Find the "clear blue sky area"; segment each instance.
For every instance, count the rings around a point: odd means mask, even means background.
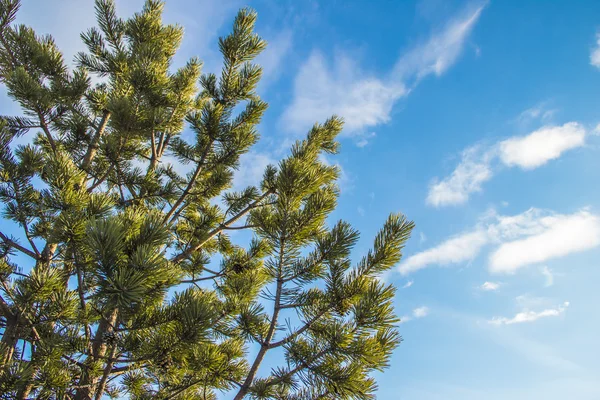
[[[363,233],[354,255],[362,256],[389,212],[403,212],[417,224],[401,263],[382,279],[397,285],[396,308],[403,318],[400,328],[404,341],[393,356],[391,367],[378,377],[380,399],[429,400],[511,399],[600,400],[600,347],[597,340],[600,329],[600,264],[600,140],[597,128],[600,118],[600,1],[478,1],[430,0],[414,1],[268,0],[250,1],[168,0],[164,20],[182,24],[187,35],[176,61],[179,65],[192,56],[200,56],[209,72],[218,70],[220,61],[215,39],[227,32],[238,8],[248,5],[259,11],[258,30],[271,44],[259,60],[266,73],[259,92],[271,105],[261,126],[262,140],[245,158],[235,185],[256,184],[265,165],[282,156],[292,141],[302,136],[312,124],[336,113],[347,120],[340,154],[327,160],[339,164],[343,171],[340,205],[332,219],[345,218]],[[19,21],[33,26],[40,33],[52,33],[69,61],[83,47],[77,34],[94,24],[92,0],[24,0]],[[123,16],[140,9],[142,0],[116,1]],[[0,95],[1,114],[12,114],[17,108]]]

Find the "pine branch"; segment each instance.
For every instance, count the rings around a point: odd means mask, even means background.
[[[254,225],[247,225],[232,227],[228,226],[224,225],[226,226],[222,226],[222,230],[242,230],[246,229],[255,228],[258,226]]]
[[[256,200],[217,228],[216,228],[209,232],[206,239],[195,245],[189,248],[171,259],[171,262],[176,263],[180,262],[189,256],[193,253],[201,248],[210,240],[215,236],[221,232],[227,227],[234,223],[244,216],[253,209],[261,206],[261,202],[270,195],[275,192],[272,190],[268,190]]]
[[[274,335],[277,324],[280,311],[280,305],[283,287],[283,281],[282,277],[283,271],[283,266],[285,250],[285,238],[287,214],[283,221],[282,232],[280,236],[279,257],[277,268],[276,285],[276,291],[273,308],[273,312],[271,317],[271,321],[266,335],[246,377],[246,378],[240,389],[234,398],[234,400],[242,400],[248,392],[252,384],[260,366],[266,354],[270,347],[271,341]]]
[[[114,164],[111,164],[103,176],[97,179],[87,190],[88,193],[91,193],[106,180],[112,171],[114,167]]]
[[[280,341],[269,344],[269,349],[276,348],[287,344],[291,342],[299,336],[309,329],[322,317],[332,308],[331,304],[330,306],[326,308],[304,324],[303,326],[286,337]]]
[[[81,167],[84,171],[88,172],[92,162],[99,148],[100,139],[104,132],[108,123],[111,114],[108,110],[104,110],[102,118],[94,134],[90,143],[87,151],[83,159]]]
[[[14,317],[15,314],[12,311],[9,305],[4,298],[0,294],[0,309],[5,317]]]
[[[40,110],[37,110],[37,114],[43,131],[52,149],[53,153],[55,153],[56,155],[57,150],[57,146],[55,141],[52,135],[45,119],[45,118]]]
[[[84,291],[84,287],[83,274],[76,261],[76,270],[78,285],[77,283],[77,288],[78,294],[80,301],[80,306],[83,312],[86,317],[84,321],[85,330],[86,346],[91,353],[91,338],[92,334],[90,325],[88,324],[87,317],[87,308],[85,296]]]
[[[0,278],[3,287],[5,292],[12,300],[14,305],[17,309],[19,313],[18,316],[24,319],[25,321],[30,327],[32,331],[33,335],[35,341],[41,342],[41,337],[38,332],[33,323],[29,319],[22,308],[18,304],[15,300],[14,296],[11,294],[11,290],[5,280]],[[6,301],[5,301],[0,294],[0,303],[3,308],[7,305]]]
[[[0,239],[2,239],[5,244],[18,250],[27,255],[35,260],[39,260],[39,255],[35,253],[37,253],[37,248],[35,252],[26,248],[21,245],[20,245],[15,241],[11,239],[1,232],[0,233]]]
[[[106,363],[103,372],[103,374],[98,384],[97,389],[95,395],[95,400],[101,400],[105,390],[106,384],[112,370],[114,364],[113,360]],[[117,349],[117,345],[116,343],[112,345],[110,356],[112,360],[116,355]]]
[[[185,206],[181,209],[177,211],[180,205],[184,202],[200,173],[204,165],[206,159],[215,140],[211,139],[207,145],[187,186],[181,196],[177,200],[168,213],[164,216],[164,223],[171,223],[182,211]]]

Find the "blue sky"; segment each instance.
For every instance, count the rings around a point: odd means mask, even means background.
[[[404,318],[400,328],[404,341],[393,357],[391,368],[379,377],[381,399],[600,399],[599,293],[600,219],[600,167],[598,127],[600,120],[600,3],[593,1],[507,1],[473,2],[440,0],[402,1],[244,1],[168,0],[165,21],[183,24],[186,34],[177,64],[197,54],[210,72],[220,68],[216,37],[227,32],[238,7],[249,5],[259,12],[258,30],[271,44],[259,60],[266,70],[260,93],[271,104],[261,128],[262,142],[245,158],[235,185],[256,184],[265,165],[281,157],[290,142],[303,135],[308,127],[336,112],[347,119],[340,155],[327,159],[343,168],[340,205],[333,218],[345,218],[363,233],[355,256],[363,254],[389,212],[402,211],[418,225],[400,265],[383,278],[398,285],[396,308]],[[92,0],[24,0],[20,20],[42,33],[52,33],[69,60],[82,47],[77,34],[94,24]],[[117,1],[123,16],[140,8],[142,0]],[[2,96],[3,115],[17,110]]]

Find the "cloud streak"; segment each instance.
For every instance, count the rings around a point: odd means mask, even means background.
[[[596,36],[596,44],[594,48],[592,50],[590,56],[590,64],[595,67],[600,68],[600,34],[599,32]]]
[[[399,266],[399,271],[404,275],[414,272],[433,264],[443,266],[465,262],[469,261],[479,254],[480,250],[484,245],[488,244],[489,240],[485,233],[478,230],[455,236],[437,246],[421,252],[409,257],[406,261]]]
[[[499,289],[500,285],[500,284],[496,282],[492,282],[486,281],[480,287],[481,290],[486,291],[495,291]]]
[[[491,254],[489,262],[490,271],[494,273],[512,273],[525,266],[543,262],[573,253],[590,249],[600,245],[600,219],[586,211],[571,215],[561,215],[548,219],[548,225],[543,232],[503,244]]]
[[[542,318],[552,317],[556,317],[560,316],[564,314],[569,305],[569,302],[564,302],[563,304],[555,308],[545,309],[541,311],[535,312],[537,311],[524,310],[518,313],[513,317],[509,318],[505,317],[495,317],[488,321],[490,324],[497,325],[509,325],[523,323],[533,322],[538,320]]]
[[[533,169],[542,166],[551,160],[559,158],[564,152],[584,145],[585,141],[586,131],[581,125],[575,122],[571,122],[560,126],[550,126],[539,129],[524,137],[516,137],[505,140],[499,143],[499,157],[503,164],[510,167],[515,166],[525,169]]]
[[[431,184],[426,201],[430,205],[437,207],[449,205],[456,205],[465,203],[468,199],[470,194],[481,191],[482,184],[490,179],[493,174],[491,166],[491,153],[485,153],[482,157],[477,147],[467,149],[463,152],[461,161],[451,175],[440,181],[436,180]]]
[[[481,191],[483,183],[490,180],[500,167],[518,167],[524,170],[529,170],[537,168],[559,157],[567,151],[583,146],[588,133],[582,125],[576,122],[569,122],[562,125],[542,127],[525,136],[515,136],[496,143],[488,147],[478,146],[471,147],[464,151],[459,163],[450,175],[440,180],[435,178],[430,186],[426,200],[427,204],[436,207],[459,205],[467,202],[471,194]]]
[[[488,268],[491,273],[502,274],[512,274],[525,267],[590,249],[600,245],[600,218],[584,209],[572,214],[565,215],[533,208],[523,213],[512,216],[488,215],[479,222],[475,227],[460,234],[453,236],[434,247],[417,253],[409,257],[399,265],[398,270],[401,274],[406,275],[430,266],[447,266],[467,263],[479,256],[485,247],[494,247],[488,258]]]
[[[394,104],[410,92],[410,88],[416,86],[420,80],[430,75],[440,76],[456,62],[461,54],[466,40],[479,19],[485,5],[472,9],[468,9],[459,16],[450,20],[444,29],[432,35],[425,43],[415,47],[399,58],[392,70],[382,78],[365,71],[349,56],[343,53],[338,53],[331,62],[319,51],[313,51],[307,61],[301,66],[295,79],[293,100],[283,113],[280,124],[293,135],[303,132],[316,122],[321,121],[333,114],[343,116],[346,122],[344,134],[355,138],[359,146],[364,146],[374,134],[370,128],[389,122]]]
[[[403,323],[410,321],[414,319],[418,319],[423,318],[429,315],[430,311],[429,307],[425,306],[421,306],[421,307],[416,308],[412,311],[412,315],[407,315],[400,318],[400,322]]]

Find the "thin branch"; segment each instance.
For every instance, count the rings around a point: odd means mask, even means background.
[[[109,111],[105,110],[102,117],[100,123],[97,128],[82,162],[81,168],[85,171],[88,172],[90,166],[99,148],[100,139],[104,132],[109,120],[110,116],[111,115]]]
[[[40,120],[40,124],[47,138],[54,153],[56,153],[57,149],[56,143],[51,133],[43,115],[42,114],[38,109],[37,114]]]
[[[326,307],[326,308],[304,324],[303,326],[289,335],[283,339],[277,342],[271,343],[269,345],[269,349],[275,348],[289,343],[307,330],[324,315],[328,312],[331,307]]]
[[[101,400],[103,393],[105,390],[106,384],[109,377],[114,364],[113,360],[106,363],[103,374],[98,384],[97,389],[95,395],[95,400]],[[111,360],[116,356],[117,348],[117,343],[113,343],[110,355]]]
[[[242,386],[234,398],[234,400],[242,400],[248,392],[252,384],[260,366],[267,352],[270,348],[270,343],[274,336],[280,311],[280,305],[283,289],[283,282],[282,278],[285,248],[285,240],[286,222],[287,218],[284,218],[281,236],[280,235],[279,258],[277,268],[277,274],[276,293],[274,301],[273,312],[271,318],[271,322],[266,335]]]
[[[111,164],[109,168],[108,167],[106,173],[90,186],[87,190],[88,193],[90,193],[103,183],[107,178],[114,167],[115,166]]]
[[[15,241],[9,238],[4,234],[0,231],[0,239],[2,239],[7,245],[16,249],[36,260],[40,259],[39,258],[39,257],[35,252],[28,249],[20,245]]]
[[[33,335],[35,341],[41,341],[41,337],[38,332],[33,323],[29,319],[19,305],[15,301],[14,297],[12,296],[10,287],[9,287],[4,279],[1,279],[2,285],[6,294],[10,297],[18,311],[20,316],[24,318],[26,322],[30,325]],[[0,295],[0,304],[3,304],[3,308],[7,304],[4,299]]]
[[[226,226],[222,226],[222,230],[240,230],[254,228],[257,226],[255,225],[244,225],[242,226],[230,227]]]
[[[224,275],[224,274],[221,273],[219,274],[208,277],[201,277],[192,279],[184,280],[180,281],[180,283],[195,283],[203,281],[215,279]]]
[[[182,194],[177,200],[169,212],[165,215],[164,219],[164,223],[172,221],[171,217],[175,218],[181,211],[180,209],[175,215],[175,213],[180,206],[188,195],[191,190],[203,167],[210,150],[212,147],[214,140],[211,139],[207,145],[205,150],[201,157],[193,174],[186,188]]]
[[[80,300],[80,305],[85,316],[84,322],[85,328],[85,334],[88,350],[91,351],[91,338],[92,334],[90,325],[88,324],[87,317],[87,309],[84,291],[84,287],[83,274],[79,267],[77,262],[75,262],[76,267],[77,279],[78,282],[77,289]]]
[[[224,229],[237,221],[253,209],[258,207],[262,204],[260,204],[265,198],[274,193],[272,190],[268,190],[255,201],[242,210],[240,212],[218,227],[209,232],[206,238],[202,241],[184,251],[178,255],[172,258],[170,261],[176,263],[182,261],[194,252],[200,249],[205,244],[215,236],[224,230]]]

